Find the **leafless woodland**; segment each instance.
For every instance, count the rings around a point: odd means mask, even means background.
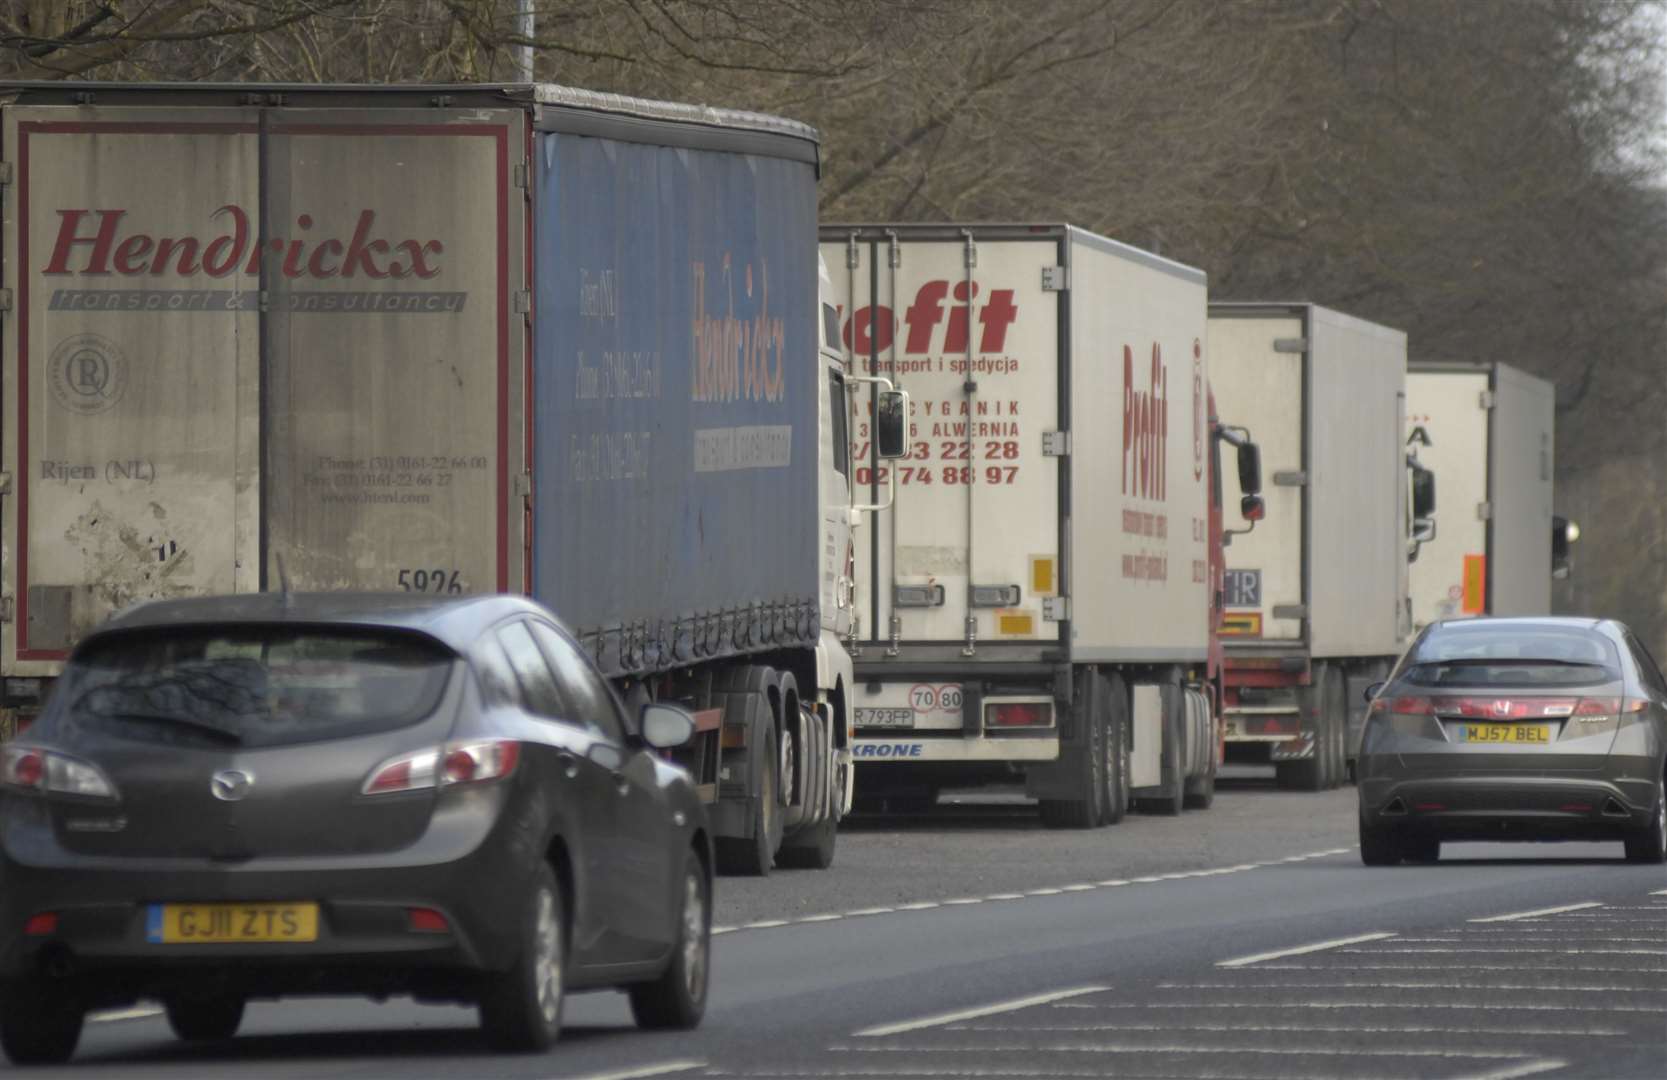
[[[779,112],[814,123],[825,135],[824,219],[1065,219],[1208,269],[1217,297],[1311,299],[1407,329],[1416,359],[1502,359],[1557,382],[1559,503],[1584,526],[1574,577],[1557,591],[1563,609],[1625,617],[1667,655],[1667,111],[1662,98],[1667,11],[1655,0],[533,0],[535,35],[518,34],[513,0],[0,0],[0,62],[6,78],[374,82],[512,81],[516,45],[532,45],[538,80]]]

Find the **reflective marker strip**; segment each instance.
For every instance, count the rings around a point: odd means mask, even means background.
[[[1568,905],[1492,916],[1467,920],[1470,923],[1484,923],[1507,922],[1600,907],[1604,906],[1599,902],[1583,902]]]
[[[1031,996],[1006,1002],[913,1020],[867,1028],[855,1033],[855,1037],[879,1037],[1014,1011],[1088,994],[1108,991],[1109,987],[1096,985],[1076,988]]]
[[[1226,968],[1237,968],[1264,961],[1305,954],[1395,937],[1393,932],[1375,932],[1367,934],[1332,940],[1281,950],[1251,955],[1218,962],[1216,966]]]

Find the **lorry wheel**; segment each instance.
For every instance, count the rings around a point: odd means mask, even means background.
[[[783,868],[806,869],[827,869],[833,864],[837,837],[837,821],[830,816],[821,823],[796,833],[785,841],[776,857],[776,865]]]
[[[1150,813],[1166,816],[1176,816],[1182,813],[1185,800],[1185,757],[1183,752],[1185,739],[1185,709],[1184,692],[1177,674],[1170,674],[1160,688],[1163,713],[1163,745],[1160,752],[1162,785],[1160,794],[1140,800],[1141,808]]]
[[[1101,677],[1106,703],[1102,711],[1106,724],[1104,781],[1105,801],[1103,822],[1108,825],[1120,823],[1126,816],[1129,806],[1129,746],[1128,742],[1129,700],[1127,687],[1121,677],[1114,675],[1109,678]]]
[[[1348,756],[1349,728],[1348,680],[1346,671],[1341,668],[1333,668],[1329,685],[1329,697],[1333,736],[1333,773],[1331,786],[1336,788],[1345,786],[1349,781]]]
[[[1326,788],[1330,772],[1331,740],[1328,735],[1328,713],[1325,693],[1327,665],[1318,665],[1316,671],[1317,683],[1298,689],[1298,705],[1301,724],[1313,735],[1313,748],[1311,756],[1295,761],[1281,762],[1276,765],[1277,786],[1285,789],[1307,791],[1320,791]]]
[[[770,871],[782,832],[782,814],[778,804],[775,736],[768,710],[761,710],[763,720],[753,732],[749,747],[761,747],[762,752],[754,756],[749,748],[748,763],[754,772],[756,797],[752,802],[751,835],[746,837],[717,837],[714,842],[717,865],[721,873],[740,876],[766,876]]]
[[[1213,762],[1209,771],[1205,776],[1189,779],[1186,783],[1184,804],[1187,809],[1207,810],[1212,806],[1215,789],[1216,769]]]
[[[1076,791],[1081,793],[1080,798],[1061,800],[1041,800],[1039,809],[1044,825],[1054,828],[1091,829],[1101,824],[1106,792],[1104,778],[1107,734],[1103,712],[1094,689],[1098,677],[1092,675],[1084,680],[1076,708],[1076,718],[1083,727],[1082,743],[1071,750]]]

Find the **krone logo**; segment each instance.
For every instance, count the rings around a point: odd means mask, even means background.
[[[48,381],[54,397],[61,406],[71,411],[85,415],[101,413],[113,407],[124,394],[127,377],[127,361],[120,348],[110,340],[94,334],[80,334],[63,340],[52,353],[48,363]]]

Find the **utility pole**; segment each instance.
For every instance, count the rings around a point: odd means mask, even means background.
[[[516,33],[525,42],[515,47],[517,81],[530,83],[534,81],[534,49],[531,42],[535,35],[535,20],[534,5],[537,0],[520,0],[516,20]]]

